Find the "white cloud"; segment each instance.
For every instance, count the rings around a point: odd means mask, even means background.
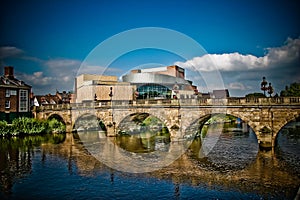
[[[44,60],[44,65],[50,68],[50,69],[61,68],[74,68],[74,66],[77,70],[80,66],[81,65],[81,61],[74,59],[58,58],[54,59],[52,59],[45,61]]]
[[[176,62],[175,64],[184,68],[193,70],[206,71],[212,71],[216,70],[225,71],[244,71],[256,69],[267,69],[279,66],[290,64],[299,61],[300,45],[300,39],[294,39],[288,38],[284,45],[280,47],[271,48],[267,48],[266,51],[267,53],[261,57],[257,57],[253,55],[243,55],[239,53],[212,54],[207,54],[200,57],[195,57],[192,59],[185,62]]]
[[[18,48],[11,46],[2,46],[4,47],[0,47],[0,59],[6,59],[4,58],[14,57],[20,55],[24,53],[24,51]]]
[[[40,72],[35,72],[32,74],[22,73],[18,78],[24,81],[28,84],[33,86],[37,85],[42,86],[51,85],[53,81],[56,81],[54,77],[45,76],[44,77],[43,72],[39,71]]]
[[[237,90],[244,90],[242,91],[248,90],[253,88],[250,86],[246,86],[242,83],[238,82],[233,82],[228,84],[228,89]]]

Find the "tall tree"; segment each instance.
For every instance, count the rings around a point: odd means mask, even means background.
[[[280,96],[285,97],[300,97],[300,83],[295,83],[297,82],[290,84],[289,88],[287,85],[285,88],[285,90],[283,90],[280,92]]]

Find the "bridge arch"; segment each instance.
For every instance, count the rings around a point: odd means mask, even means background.
[[[100,131],[98,130],[106,131],[107,129],[107,128],[104,121],[100,118],[94,114],[90,113],[84,113],[76,118],[74,123],[73,124],[73,130],[79,131],[84,130],[95,130]]]
[[[64,118],[62,118],[64,117],[59,114],[55,113],[52,114],[50,114],[47,118],[47,120],[50,120],[55,119],[61,122],[65,125],[67,124]]]
[[[158,121],[162,123],[162,128],[165,127],[170,131],[171,126],[170,128],[169,122],[160,116],[152,114],[150,113],[152,112],[133,112],[128,114],[124,117],[116,124],[117,130],[118,132],[125,128],[124,126],[128,126],[124,124],[128,124],[128,120],[135,122],[139,122],[141,123],[146,119],[151,116],[157,119],[158,119]]]
[[[170,122],[164,117],[163,116],[158,114],[158,113],[151,112],[151,110],[146,110],[148,111],[129,112],[125,114],[121,117],[119,117],[119,120],[116,120],[116,126],[118,130],[120,126],[122,122],[123,123],[126,118],[137,116],[144,116],[144,119],[149,116],[152,116],[156,118],[164,124],[167,128],[168,128],[169,132],[172,126]]]
[[[194,134],[190,132],[194,132],[194,133],[200,129],[200,132],[206,122],[212,117],[218,115],[222,115],[226,116],[227,115],[232,116],[236,118],[240,118],[244,124],[245,122],[249,128],[252,129],[256,136],[257,139],[259,137],[252,127],[249,122],[245,121],[245,120],[244,116],[243,118],[236,116],[235,115],[226,113],[227,114],[221,113],[209,113],[211,114],[206,114],[195,119],[189,125],[185,130],[185,135],[186,137],[190,137]]]
[[[274,138],[276,141],[279,133],[285,126],[294,121],[299,121],[300,123],[300,113],[297,114],[292,116],[287,117],[286,121],[281,123],[279,127],[279,130],[275,133],[274,134]]]
[[[256,126],[255,122],[245,115],[243,114],[244,112],[237,111],[233,110],[227,109],[226,114],[239,118],[244,122],[253,130],[257,137],[259,133],[258,134],[257,130],[255,130]]]

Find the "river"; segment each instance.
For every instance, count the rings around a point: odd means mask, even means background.
[[[256,137],[252,130],[246,133],[230,129],[226,130],[219,136],[218,141],[207,156],[200,155],[200,150],[203,142],[214,136],[196,137],[187,150],[175,161],[157,170],[143,173],[127,173],[107,166],[94,157],[78,136],[70,134],[62,135],[55,135],[35,136],[20,138],[0,138],[0,199],[159,199],[294,199],[300,185],[300,131],[299,122],[294,122],[283,128],[278,136],[276,148],[272,151],[266,151],[259,150]],[[114,144],[128,151],[133,151],[137,149],[136,155],[146,153],[141,151],[143,145],[151,145],[146,148],[151,152],[160,151],[170,151],[169,147],[157,145],[155,140],[149,143],[141,142],[139,147],[136,137],[130,141],[125,135],[115,138],[109,138]],[[170,144],[169,140],[160,140],[159,144],[165,143]]]

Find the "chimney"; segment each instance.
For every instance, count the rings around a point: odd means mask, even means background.
[[[7,66],[5,67],[4,68],[4,76],[9,79],[14,79],[14,68],[11,66]]]

